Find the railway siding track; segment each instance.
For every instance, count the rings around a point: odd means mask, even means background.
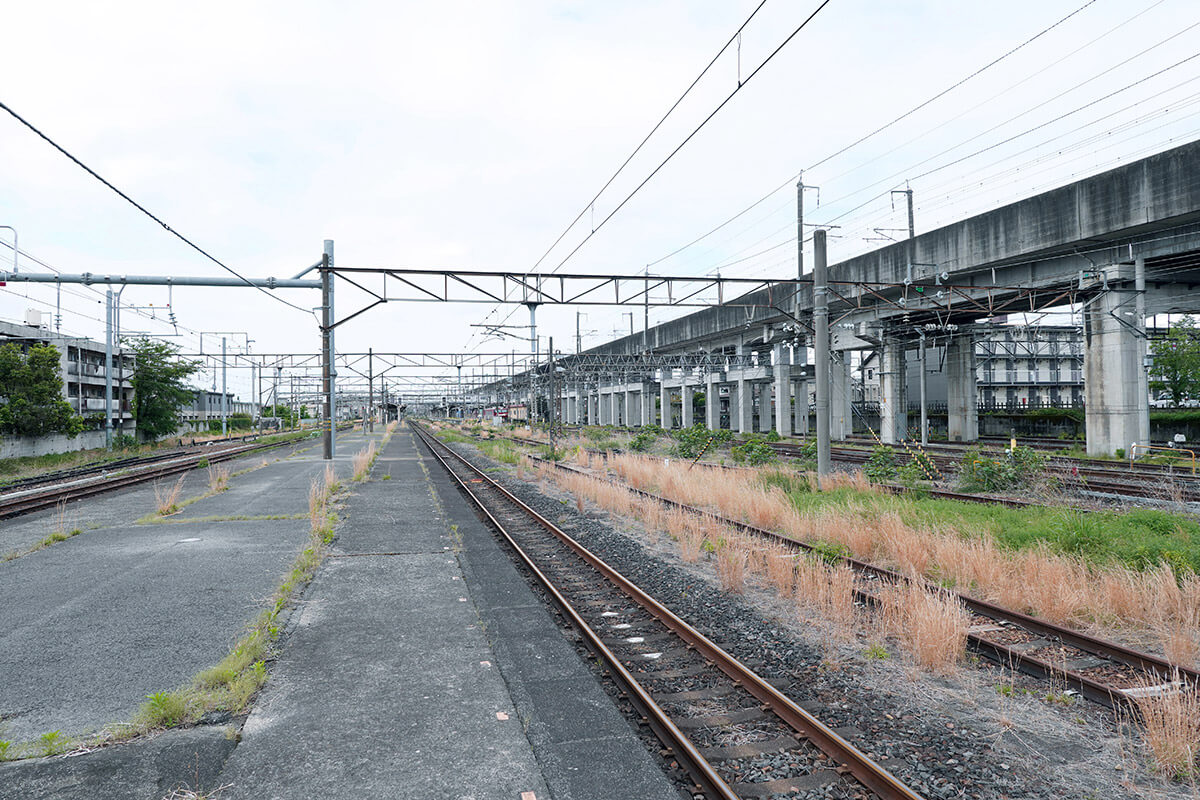
[[[163,459],[156,459],[140,467],[134,466],[118,470],[117,474],[107,474],[28,489],[0,493],[0,519],[16,516],[54,506],[61,502],[69,502],[168,476],[179,474],[196,468],[201,460],[216,463],[251,453],[281,446],[290,442],[243,445]]]
[[[1092,701],[1111,707],[1124,704],[1135,696],[1176,690],[1180,680],[1200,687],[1200,672],[1174,664],[1162,658],[1086,634],[952,590],[929,586],[934,589],[957,598],[973,616],[967,637],[969,648],[993,661],[1041,679],[1058,681]],[[668,499],[607,477],[598,477],[584,470],[530,455],[535,462],[607,482],[647,499],[667,506],[711,519],[764,540],[815,553],[811,546],[780,534]],[[911,580],[899,573],[850,557],[839,557],[840,561],[877,585]],[[868,588],[859,588],[857,598],[864,603],[873,604],[878,600]],[[1148,674],[1160,682],[1148,688],[1142,687]]]
[[[847,787],[850,797],[868,792],[885,799],[921,797],[827,726],[621,575],[609,565],[418,426],[414,426],[426,446],[506,540],[571,621],[672,754],[710,798],[759,797],[844,783],[852,778],[860,785]]]

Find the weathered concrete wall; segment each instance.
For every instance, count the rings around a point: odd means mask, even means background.
[[[87,449],[103,448],[105,444],[105,432],[101,430],[84,432],[72,438],[59,434],[39,437],[7,436],[0,437],[0,459],[37,456],[58,453],[72,452]]]

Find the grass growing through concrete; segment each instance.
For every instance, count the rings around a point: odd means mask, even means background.
[[[360,482],[365,479],[376,459],[378,454],[378,449],[375,441],[370,441],[367,445],[352,456],[353,474],[352,480],[356,482]]]
[[[186,476],[182,475],[172,484],[165,484],[160,481],[155,481],[154,487],[156,514],[161,517],[176,513],[181,510],[178,500],[182,490],[184,481]]]
[[[308,544],[298,555],[268,603],[226,656],[218,663],[202,671],[186,684],[174,690],[156,692],[148,696],[130,722],[113,724],[96,736],[72,740],[56,731],[32,742],[3,744],[0,760],[46,755],[48,735],[58,752],[97,747],[124,741],[161,729],[194,726],[207,712],[222,711],[236,716],[247,712],[253,699],[269,677],[267,664],[282,630],[280,617],[313,578],[335,536],[335,528],[338,518],[334,505],[342,486],[330,464],[322,477],[312,481],[309,498],[310,535]]]
[[[53,518],[51,532],[46,536],[33,545],[23,550],[10,551],[0,556],[0,563],[4,563],[40,550],[83,533],[83,529],[75,524],[74,520],[67,517],[66,503],[60,502],[56,507],[55,513]]]
[[[212,494],[222,492],[227,490],[231,474],[230,470],[227,466],[219,465],[212,465],[207,468],[207,476],[209,489]]]

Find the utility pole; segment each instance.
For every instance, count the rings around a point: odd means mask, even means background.
[[[920,432],[921,443],[923,447],[928,445],[927,396],[927,378],[926,359],[927,355],[925,330],[921,329],[919,333],[919,368]]]
[[[830,347],[829,343],[826,232],[820,228],[814,231],[814,259],[813,282],[815,344],[814,348],[816,391],[816,416],[818,476],[828,475],[831,471],[830,436]]]
[[[334,458],[336,446],[335,439],[335,374],[333,361],[334,349],[333,314],[334,293],[332,275],[330,271],[334,264],[332,240],[324,240],[324,246],[321,270],[322,308],[322,389],[324,396],[324,407],[325,427],[323,439],[323,460],[330,460]]]
[[[374,430],[375,412],[373,378],[373,347],[368,349],[368,369],[369,391],[368,407],[369,421],[369,432],[373,434]]]
[[[530,379],[529,394],[529,406],[527,415],[528,427],[532,431],[534,419],[534,412],[536,400],[535,389],[536,366],[538,361],[538,343],[536,323],[536,303],[529,303],[531,343],[531,352],[532,360],[529,372]]]
[[[105,448],[111,448],[112,444],[112,385],[113,325],[113,291],[109,288],[106,292],[106,328],[105,351]]]
[[[551,460],[555,460],[555,434],[557,397],[554,358],[553,337],[551,336],[548,343],[549,347],[548,355],[549,371],[550,394],[549,417],[550,429],[549,433],[550,443],[550,456]]]
[[[581,353],[581,343],[580,320],[582,314],[583,313],[577,310],[576,315],[576,353],[577,355]]]
[[[221,377],[221,408],[222,430],[222,438],[227,436],[228,399],[227,390],[227,369],[226,346],[226,337],[222,335],[221,344],[222,348]]]
[[[643,353],[649,353],[648,342],[649,312],[649,288],[648,265],[645,272],[644,291],[644,317],[643,340]]]

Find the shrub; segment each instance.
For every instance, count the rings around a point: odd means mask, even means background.
[[[157,692],[147,696],[138,714],[140,721],[153,728],[164,728],[173,726],[182,720],[186,714],[187,706],[186,700],[182,694],[174,692]]]
[[[874,448],[870,457],[864,465],[863,471],[870,480],[877,483],[894,479],[897,471],[895,463],[895,452],[892,448],[885,445],[881,445]]]
[[[732,439],[732,431],[725,429],[721,429],[713,431],[706,428],[703,424],[698,423],[688,428],[683,428],[675,432],[674,436],[677,441],[674,451],[679,458],[693,459],[699,457],[702,452]]]
[[[732,447],[731,451],[734,461],[738,463],[747,462],[751,465],[759,465],[772,462],[777,458],[777,454],[767,442],[757,436],[753,436],[747,440]]]
[[[979,447],[972,447],[965,452],[959,468],[959,481],[962,488],[986,491],[1004,490],[1036,480],[1043,471],[1045,463],[1045,455],[1027,447],[1019,446],[1005,452],[1000,458],[992,458],[983,454]]]
[[[635,452],[645,452],[649,450],[657,437],[657,435],[649,430],[643,429],[636,434],[631,440],[628,447]]]

